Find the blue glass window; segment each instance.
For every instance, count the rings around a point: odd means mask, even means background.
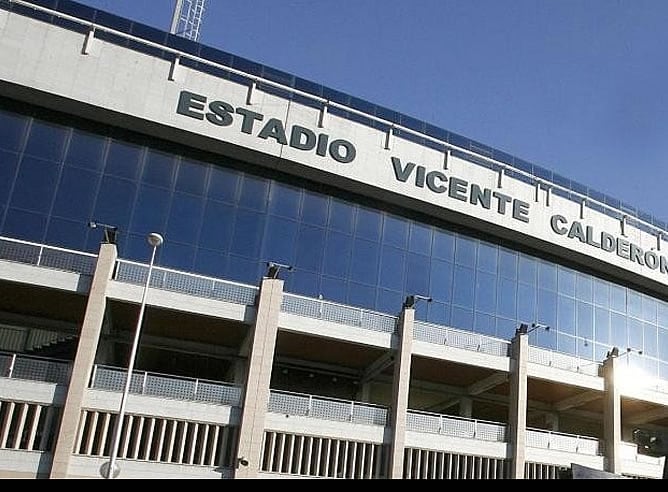
[[[199,246],[213,250],[219,250],[227,251],[232,239],[235,216],[235,209],[230,205],[208,199],[205,204],[205,208],[202,222],[205,226],[201,228],[199,240]]]
[[[642,319],[649,322],[653,323],[657,323],[657,301],[654,299],[646,295],[642,295]]]
[[[594,323],[595,335],[594,337],[597,342],[605,344],[610,344],[610,312],[606,309],[596,307],[594,311]]]
[[[320,228],[302,225],[298,235],[296,256],[295,263],[296,268],[300,270],[320,271],[325,247],[325,230]]]
[[[575,300],[569,297],[558,295],[558,309],[557,328],[560,332],[567,333],[574,335],[576,334],[576,317]]]
[[[600,306],[608,308],[610,304],[610,291],[609,284],[603,280],[597,279],[593,279],[593,285],[594,303]]]
[[[362,307],[366,307],[374,305],[375,301],[376,289],[372,286],[360,284],[355,282],[350,282],[348,287],[349,289],[347,299],[349,304]]]
[[[517,278],[518,260],[518,255],[516,252],[503,248],[499,248],[499,273],[502,277],[513,280]]]
[[[357,212],[355,233],[357,237],[368,239],[374,241],[379,241],[382,221],[382,216],[380,212],[368,208],[360,207]]]
[[[355,281],[369,285],[376,285],[378,280],[379,248],[377,243],[372,242],[361,239],[355,239],[353,245],[351,269],[351,278]]]
[[[617,346],[622,351],[628,347],[628,340],[626,322],[626,317],[612,311],[610,320],[611,328],[610,333],[611,339],[610,341],[613,346]]]
[[[228,263],[228,274],[233,280],[244,283],[256,285],[264,272],[266,271],[265,264],[256,259],[252,259],[235,255],[230,255]]]
[[[404,277],[406,254],[405,252],[396,248],[389,246],[383,246],[381,250],[381,261],[379,275],[379,285],[390,290],[402,291],[404,286]]]
[[[415,293],[421,295],[429,295],[429,277],[430,263],[428,257],[416,254],[409,253],[407,258],[406,279],[406,291],[409,293]]]
[[[178,191],[200,196],[204,194],[206,183],[207,174],[209,166],[201,162],[197,162],[183,159],[180,163],[178,167],[177,177],[175,189]]]
[[[258,211],[265,211],[267,207],[269,181],[265,179],[255,177],[247,174],[243,176],[239,200],[239,205],[245,207]]]
[[[642,316],[642,300],[640,294],[629,289],[627,293],[627,305],[628,309],[627,314],[634,317],[641,318]]]
[[[16,179],[14,189],[11,200],[11,206],[35,212],[47,213],[51,207],[51,203],[55,190],[54,184],[57,180],[59,170],[59,166],[52,162],[25,156],[20,165]]]
[[[20,151],[28,120],[26,117],[0,111],[0,127],[3,131],[0,131],[0,149],[3,149],[11,151]]]
[[[626,313],[626,289],[618,285],[610,284],[610,308],[614,310],[622,313]]]
[[[171,154],[166,153],[155,150],[149,149],[146,156],[142,178],[143,182],[157,186],[168,188],[172,188],[175,166],[175,157]]]
[[[425,255],[430,255],[431,251],[432,231],[430,227],[414,221],[411,221],[410,228],[409,251]]]
[[[536,316],[536,309],[537,293],[536,288],[520,282],[517,287],[517,316],[519,320],[526,322],[532,322],[537,319]]]
[[[433,235],[433,256],[437,258],[453,262],[454,260],[455,239],[453,234],[446,231],[435,229]]]
[[[475,274],[473,269],[460,265],[456,265],[454,271],[453,304],[469,308],[473,307],[474,296],[475,292]]]
[[[294,187],[275,182],[272,182],[271,185],[269,197],[269,210],[272,214],[293,219],[297,219],[299,216],[299,207],[300,205],[301,193],[299,189]]]
[[[321,277],[321,291],[324,298],[335,302],[346,302],[346,283],[343,279],[325,276]],[[389,298],[389,296],[383,296],[384,300]],[[384,311],[388,313],[393,311]]]
[[[65,143],[69,129],[61,126],[42,121],[33,120],[24,152],[28,155],[53,161],[61,161]]]
[[[668,303],[663,302],[658,300],[657,317],[659,326],[663,328],[668,329]]]
[[[473,318],[474,318],[472,310],[456,306],[452,306],[451,322],[452,326],[460,329],[472,331],[473,329]]]
[[[497,318],[497,337],[507,340],[511,340],[514,336],[518,327],[518,325],[515,320],[512,320],[504,318]]]
[[[537,321],[542,324],[549,326],[554,329],[557,329],[557,296],[556,292],[543,289],[539,289],[538,294],[538,298]]]
[[[179,243],[174,241],[165,241],[165,242],[161,249],[161,261],[169,265],[174,269],[188,271],[192,271],[193,267],[195,251],[193,246]]]
[[[61,179],[58,186],[54,205],[52,213],[56,216],[65,217],[82,221],[86,221],[92,219],[92,210],[99,177],[96,173],[83,169],[65,167],[61,175]]]
[[[225,277],[227,274],[227,255],[219,251],[208,250],[201,247],[197,249],[195,259],[195,271],[206,275],[221,278]]]
[[[267,220],[266,231],[264,241],[264,246],[263,259],[276,262],[290,265],[294,265],[295,245],[298,229],[298,225],[295,221],[283,218],[273,217],[270,216]]]
[[[327,240],[325,248],[324,267],[324,273],[328,275],[339,277],[347,277],[349,269],[352,251],[352,237],[338,232],[330,231],[327,236]]]
[[[78,250],[83,250],[85,246],[86,236],[88,229],[85,222],[74,221],[65,219],[56,218],[52,218],[49,222],[46,235],[46,242],[51,245]]]
[[[324,196],[308,192],[304,192],[302,211],[302,220],[308,224],[321,226],[325,226],[327,222],[328,212],[328,200]]]
[[[330,229],[349,234],[352,232],[353,221],[354,217],[354,209],[350,204],[337,199],[331,199],[329,214],[329,225]]]
[[[0,203],[7,203],[9,200],[9,196],[14,180],[18,163],[18,155],[11,152],[0,151]]]
[[[498,250],[495,246],[482,242],[481,241],[478,248],[477,269],[486,272],[496,274],[497,272],[497,256]]]
[[[450,325],[450,305],[434,301],[428,305],[428,313],[427,320],[432,323],[444,325]]]
[[[4,233],[9,236],[18,237],[25,240],[39,242],[43,242],[46,226],[46,217],[42,214],[13,209],[9,209],[5,220],[4,229]]]
[[[314,273],[302,270],[300,270],[298,275],[291,275],[287,278],[291,283],[290,285],[286,285],[286,291],[291,291],[303,295],[311,297],[316,297],[320,295],[319,282],[319,276]]]
[[[490,315],[476,312],[474,319],[474,330],[480,333],[491,336],[496,336],[496,318]]]
[[[643,325],[641,321],[633,318],[628,318],[627,320],[628,336],[629,348],[639,351],[643,351]]]
[[[238,184],[240,180],[240,176],[239,172],[222,168],[217,166],[212,166],[207,196],[212,199],[219,200],[228,203],[236,203],[237,199],[237,194]]]
[[[408,223],[405,219],[390,215],[386,215],[384,220],[383,243],[389,245],[397,247],[401,249],[405,249],[408,235]]]
[[[519,256],[519,260],[518,277],[519,281],[533,286],[536,285],[537,278],[538,264],[537,260],[521,253]]]
[[[475,263],[477,252],[477,241],[461,235],[457,235],[455,247],[455,263],[459,265],[470,267],[475,267]]]
[[[556,265],[543,261],[539,261],[538,276],[538,285],[543,289],[553,290],[556,291],[557,289],[557,270]]]
[[[143,148],[139,146],[128,143],[113,140],[110,144],[105,169],[105,173],[110,175],[132,179],[136,179],[137,173],[141,168],[140,164],[143,152]]]
[[[449,302],[452,298],[452,287],[454,267],[452,263],[435,259],[432,258],[430,268],[430,280],[429,295],[435,300],[445,302]]]
[[[139,190],[130,228],[130,231],[140,235],[144,235],[150,232],[156,232],[163,233],[168,214],[171,195],[169,191],[164,189],[151,186],[143,185]],[[178,240],[178,238],[167,237],[168,241]]]
[[[571,297],[575,297],[575,278],[576,280],[575,272],[571,270],[564,267],[558,266],[558,292],[563,295],[566,295]]]
[[[577,335],[588,340],[592,341],[594,335],[593,324],[594,326],[593,313],[593,305],[579,301],[577,301]]]
[[[475,304],[476,310],[491,314],[495,314],[496,310],[496,296],[497,277],[493,274],[478,271],[476,279],[476,291]]]
[[[129,181],[122,179],[111,177],[103,177],[97,197],[97,201],[94,211],[93,218],[101,222],[114,225],[121,229],[126,229],[129,222],[130,214],[135,197],[136,189],[136,185]],[[143,234],[147,231],[141,231]]]
[[[658,355],[661,360],[668,361],[668,330],[659,328],[657,333],[658,337]]]
[[[202,214],[202,210],[204,203],[200,198],[192,195],[181,193],[174,193],[168,219],[166,234],[171,239],[182,243],[193,244],[197,243]]]
[[[576,283],[576,295],[578,299],[583,301],[592,302],[593,296],[593,286],[592,277],[584,274],[578,273]]]
[[[560,352],[571,355],[577,355],[577,343],[575,338],[566,334],[558,333],[557,340],[557,350]]]
[[[643,340],[644,344],[643,351],[644,355],[652,357],[658,357],[657,327],[649,323],[643,323]]]
[[[243,256],[249,258],[259,258],[262,237],[264,230],[265,215],[258,213],[241,209],[237,211],[231,247],[230,251],[239,256]],[[261,262],[257,261],[258,265]]]
[[[517,319],[517,299],[516,290],[517,284],[512,280],[504,278],[500,278],[498,282],[497,299],[497,314],[501,315],[501,316],[513,319]]]
[[[71,137],[67,153],[65,160],[66,164],[95,170],[101,170],[103,166],[103,159],[106,143],[106,139],[101,136],[85,132],[78,130],[74,130]]]

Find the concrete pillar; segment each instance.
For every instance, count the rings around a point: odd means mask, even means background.
[[[619,384],[616,384],[615,375],[619,370],[620,364],[619,358],[615,356],[610,356],[603,362],[604,390],[604,423],[605,461],[605,471],[617,474],[621,474],[621,446],[622,438],[621,434],[622,430],[621,421],[621,401]]]
[[[105,315],[106,305],[106,293],[114,268],[117,256],[116,245],[109,243],[103,243],[100,249],[89,293],[88,300],[80,333],[77,350],[73,364],[72,371],[55,446],[50,474],[50,478],[67,478],[69,463],[73,452],[84,396],[89,383]]]
[[[472,399],[467,397],[462,397],[459,402],[459,417],[472,418]]]
[[[509,423],[508,429],[510,433],[509,438],[511,453],[511,459],[510,478],[520,479],[524,478],[524,471],[526,459],[526,430],[527,408],[527,373],[528,351],[529,347],[527,334],[517,333],[511,343],[510,378],[509,376],[510,388]]]
[[[237,463],[235,463],[235,478],[255,478],[260,470],[262,443],[270,388],[270,384],[278,326],[278,320],[283,291],[283,281],[279,279],[263,278],[258,296],[256,321],[249,335],[248,358],[245,388],[242,405],[237,452]]]
[[[392,398],[391,421],[392,439],[390,449],[389,472],[389,478],[403,479],[403,472],[406,424],[410,383],[411,363],[415,310],[405,306],[399,319],[397,354],[395,358]]]

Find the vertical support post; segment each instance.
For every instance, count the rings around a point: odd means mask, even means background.
[[[604,407],[603,411],[604,423],[605,461],[605,471],[617,474],[621,474],[621,405],[620,388],[616,381],[616,374],[620,369],[620,361],[618,357],[610,354],[603,363],[604,391]]]
[[[528,334],[517,332],[511,343],[510,378],[510,397],[509,420],[511,458],[510,471],[510,478],[517,479],[523,479],[526,460],[526,426],[527,404],[527,381],[528,343]]]

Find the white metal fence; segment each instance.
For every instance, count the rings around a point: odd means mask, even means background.
[[[253,305],[258,291],[257,287],[194,274],[155,266],[151,275],[151,287],[166,290],[183,293],[199,297],[203,297],[246,305]],[[144,285],[148,271],[148,265],[124,260],[118,260],[114,279],[121,282]]]
[[[386,425],[388,412],[386,407],[371,404],[311,395],[272,390],[269,399],[268,408],[269,412],[289,415],[310,417],[314,418],[371,425]]]
[[[430,343],[455,347],[468,350],[499,356],[505,357],[509,356],[510,350],[510,343],[504,340],[476,333],[465,331],[421,321],[415,321],[414,326],[414,339]]]
[[[85,275],[92,275],[96,266],[97,255],[93,254],[24,241],[5,237],[0,237],[0,260],[5,260],[60,270],[73,272]]]
[[[164,375],[146,372],[134,371],[132,377],[130,387],[130,392],[144,395],[183,400],[197,401],[223,405],[240,406],[241,387],[229,384],[198,379]],[[126,379],[127,371],[119,368],[96,365],[93,371],[91,383],[91,388],[112,391],[123,391]]]
[[[593,376],[599,376],[602,365],[599,363],[546,349],[530,346],[528,356],[529,362],[565,370]]]
[[[26,355],[0,353],[0,377],[47,382],[61,384],[65,384],[69,383],[71,366],[69,362]]]
[[[390,315],[319,299],[311,298],[287,293],[283,295],[281,311],[288,313],[366,329],[386,333],[394,333],[396,326],[397,318]]]
[[[504,424],[433,413],[417,411],[409,411],[407,414],[407,430],[421,432],[488,441],[505,442],[506,438],[506,425]]]
[[[536,448],[549,449],[573,453],[591,455],[601,455],[603,451],[602,441],[596,438],[535,429],[527,429],[526,440],[527,446]]]
[[[502,479],[509,478],[508,460],[483,456],[467,455],[427,449],[406,448],[404,452],[404,464],[403,477],[407,479]]]
[[[60,408],[44,404],[23,402],[0,400],[0,449],[5,449],[35,451],[50,451],[54,443],[56,429],[58,428]]]

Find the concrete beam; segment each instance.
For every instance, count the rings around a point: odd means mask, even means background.
[[[363,373],[360,382],[363,384],[368,382],[374,379],[394,363],[396,356],[393,350],[389,350],[383,354],[369,365]]]
[[[638,425],[643,424],[665,418],[668,418],[668,407],[659,407],[653,409],[633,414],[628,418],[624,422],[625,425]]]
[[[597,400],[603,397],[602,393],[591,391],[586,391],[556,402],[552,405],[555,411],[562,412],[569,409],[578,407],[590,402]]]
[[[472,396],[478,395],[486,392],[495,387],[508,381],[509,375],[504,372],[497,372],[472,384],[467,387],[466,392],[467,395]]]

